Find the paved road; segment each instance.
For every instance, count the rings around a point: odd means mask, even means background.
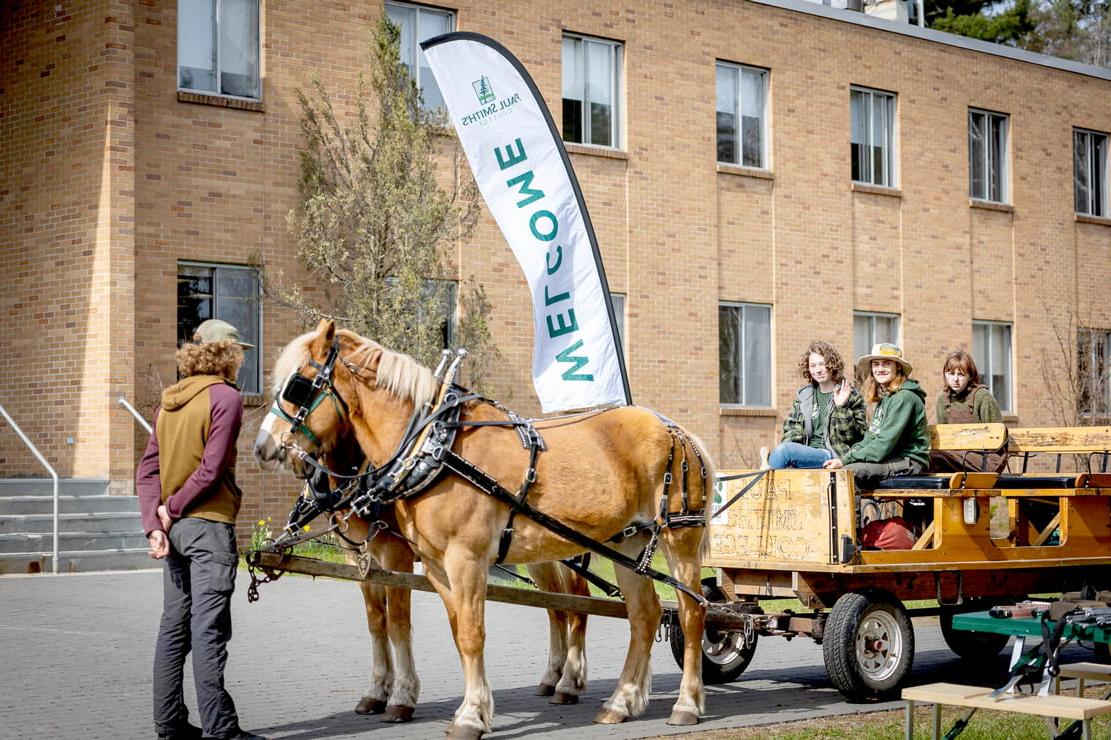
[[[424,689],[414,722],[392,726],[352,712],[369,675],[368,642],[358,589],[349,583],[290,576],[262,587],[260,602],[246,603],[246,574],[242,572],[233,607],[235,631],[226,678],[245,727],[279,738],[372,738],[378,740],[441,738],[460,699],[461,673],[441,604],[433,594],[414,593],[415,651]],[[141,572],[0,578],[0,738],[152,738],[150,715],[150,669],[161,594],[160,572]],[[537,609],[490,603],[488,610],[487,664],[497,712],[492,740],[538,735],[553,738],[638,738],[675,732],[665,724],[680,678],[667,646],[658,644],[654,653],[653,700],[647,715],[620,726],[594,726],[590,718],[613,688],[624,654],[628,629],[622,620],[593,617],[587,634],[591,682],[580,706],[554,707],[531,694],[547,654],[546,616]],[[744,682],[708,688],[708,714],[700,729],[727,728],[898,706],[848,704],[827,684],[819,648],[808,639],[762,641]],[[914,682],[976,678],[944,648],[935,620],[917,620]],[[1003,657],[984,670],[987,683],[1006,665]],[[187,682],[187,701],[196,706]]]

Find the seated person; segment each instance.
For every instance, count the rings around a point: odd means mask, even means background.
[[[915,380],[908,378],[914,368],[904,358],[900,348],[890,342],[873,345],[871,353],[860,358],[857,363],[858,370],[869,376],[864,385],[863,396],[866,401],[876,404],[871,422],[862,440],[843,454],[824,463],[826,469],[846,468],[853,471],[858,489],[874,488],[881,480],[896,476],[920,474],[928,467],[930,444],[925,408],[926,393]]]
[[[980,383],[980,375],[972,357],[962,349],[948,354],[943,367],[944,388],[937,401],[936,416],[938,424],[998,423],[1002,421],[1001,409],[989,389]],[[960,472],[964,470],[980,470],[999,473],[1006,470],[1007,462],[1006,445],[1001,449],[985,456],[977,453],[964,454],[945,450],[931,450],[930,455],[930,472]]]
[[[819,468],[827,461],[845,453],[862,438],[866,427],[865,404],[862,396],[845,378],[843,361],[836,349],[826,342],[813,342],[802,356],[798,366],[799,373],[808,383],[798,390],[790,412],[784,423],[782,442],[769,454],[766,448],[761,448],[762,467],[777,469],[789,468]]]

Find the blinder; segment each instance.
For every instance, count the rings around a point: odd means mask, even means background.
[[[326,398],[331,398],[338,414],[344,419],[350,414],[347,404],[335,388],[333,377],[335,363],[339,355],[339,341],[335,339],[323,364],[310,359],[307,364],[317,370],[317,374],[311,379],[300,373],[300,368],[287,379],[279,394],[279,399],[297,407],[296,415],[291,415],[282,409],[277,399],[271,406],[270,413],[290,423],[292,433],[300,433],[318,447],[322,443],[305,423],[307,419]]]

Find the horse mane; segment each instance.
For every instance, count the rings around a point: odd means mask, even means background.
[[[349,363],[356,365],[358,369],[365,369],[377,352],[380,356],[376,377],[376,387],[385,390],[403,400],[408,400],[419,406],[431,400],[436,392],[436,383],[430,370],[408,355],[386,349],[376,342],[347,329],[336,329],[336,335],[347,340],[356,347],[345,359]],[[305,365],[310,358],[310,346],[318,333],[313,331],[295,338],[283,349],[274,365],[272,394],[276,397],[290,374]]]

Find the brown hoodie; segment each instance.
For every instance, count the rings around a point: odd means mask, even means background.
[[[242,420],[242,402],[234,384],[219,376],[199,375],[186,378],[163,392],[161,407],[154,419],[154,430],[137,472],[136,485],[144,529],[147,534],[162,528],[157,516],[158,504],[164,503],[172,521],[187,516],[234,524],[239,508],[242,494],[235,482],[236,445]]]

